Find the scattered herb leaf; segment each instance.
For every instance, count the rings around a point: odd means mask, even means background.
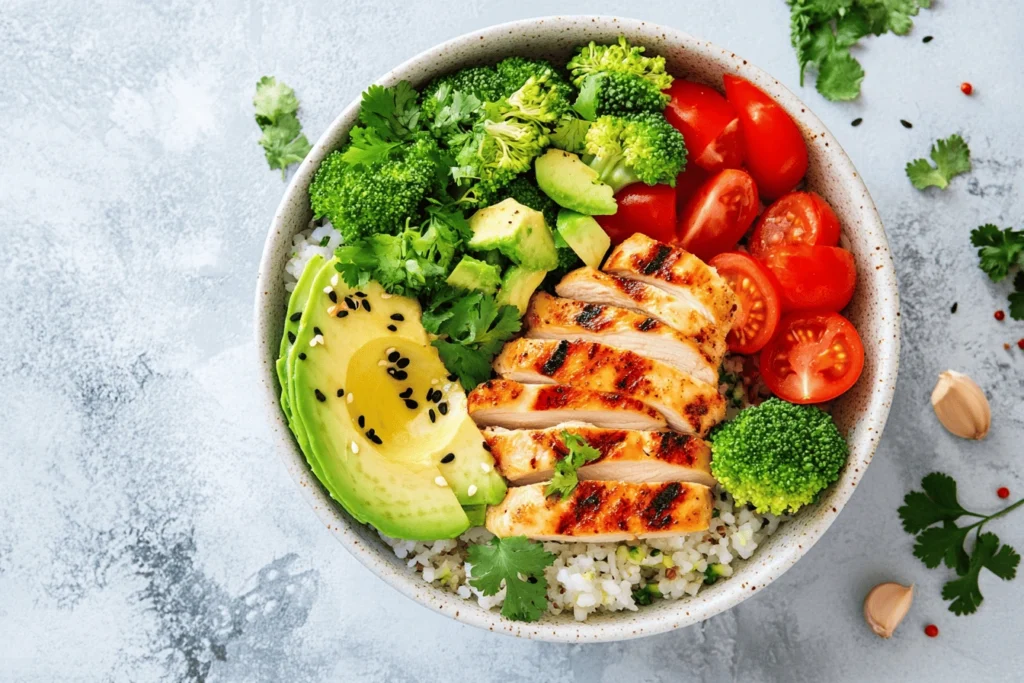
[[[563,499],[569,496],[579,483],[577,470],[585,464],[601,457],[601,451],[593,447],[581,436],[562,430],[560,435],[563,442],[568,451],[565,456],[556,462],[552,478],[545,490],[545,496],[559,495]]]
[[[1011,228],[1001,229],[992,224],[984,224],[971,232],[971,244],[978,248],[979,264],[982,270],[987,273],[994,282],[998,282],[1005,278],[1014,265],[1024,265],[1024,230],[1015,230]]]
[[[930,158],[936,163],[935,168],[924,158],[913,160],[906,165],[906,172],[915,188],[922,190],[930,186],[934,186],[944,189],[948,186],[950,179],[957,175],[968,172],[971,168],[970,151],[966,143],[960,135],[954,134],[947,138],[938,140],[934,143],[930,151]]]
[[[470,584],[487,596],[496,595],[504,583],[506,594],[502,605],[501,614],[508,619],[528,622],[538,620],[547,608],[547,581],[543,570],[554,562],[555,555],[544,550],[542,543],[528,540],[525,536],[502,538],[495,537],[487,544],[475,544],[468,547],[468,561],[472,566]]]
[[[296,116],[299,104],[292,88],[270,76],[264,76],[257,82],[256,93],[253,100],[256,121],[263,133],[259,141],[265,152],[266,161],[271,169],[281,169],[284,178],[287,166],[302,161],[309,152],[312,147],[301,130],[301,126]]]

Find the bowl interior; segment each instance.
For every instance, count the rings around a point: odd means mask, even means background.
[[[387,86],[405,78],[418,87],[440,74],[469,65],[492,63],[508,55],[546,58],[563,65],[576,47],[589,41],[612,42],[620,35],[666,58],[669,71],[677,76],[721,87],[722,74],[735,73],[755,83],[781,103],[799,124],[808,145],[810,164],[805,186],[826,198],[836,211],[843,229],[843,244],[854,253],[859,278],[857,291],[846,313],[861,334],[866,354],[864,373],[856,386],[834,403],[833,416],[850,443],[850,457],[839,481],[829,488],[818,505],[805,509],[768,540],[749,561],[737,563],[733,578],[706,588],[693,598],[658,602],[639,611],[594,615],[580,624],[565,614],[532,625],[506,621],[500,615],[426,584],[393,555],[372,530],[351,520],[320,488],[290,434],[277,403],[278,388],[274,366],[287,301],[282,279],[293,235],[306,228],[311,218],[306,188],[324,156],[343,143],[356,117],[359,102],[351,103],[322,136],[294,176],[277,211],[265,245],[255,303],[256,335],[264,394],[286,466],[321,519],[357,559],[406,595],[440,612],[483,628],[553,641],[617,640],[666,631],[708,618],[742,601],[779,576],[802,556],[825,531],[851,495],[871,459],[885,423],[894,389],[899,352],[898,300],[894,266],[880,219],[861,178],[835,139],[811,111],[775,79],[732,52],[673,29],[633,20],[587,16],[542,18],[501,25],[462,36],[414,57],[378,80]]]

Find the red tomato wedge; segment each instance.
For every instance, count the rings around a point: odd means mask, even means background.
[[[688,202],[680,215],[678,233],[680,246],[706,261],[717,254],[731,250],[745,233],[757,215],[759,204],[757,188],[751,175],[739,169],[726,169],[714,175],[702,185]]]
[[[677,176],[676,185],[677,214],[681,216],[686,204],[703,184],[710,178],[710,174],[703,169],[695,165],[688,163],[683,171]]]
[[[760,257],[770,248],[783,245],[804,244],[824,246],[834,246],[838,244],[840,235],[840,227],[838,219],[829,204],[814,192],[794,192],[785,195],[773,203],[762,213],[748,242],[748,248],[753,255]]]
[[[786,111],[766,94],[748,81],[728,73],[723,77],[727,100],[736,110],[740,124],[740,134],[746,166],[755,180],[762,196],[775,199],[794,189],[806,173],[808,165],[807,147],[798,127]]]
[[[674,240],[676,225],[676,189],[667,185],[648,186],[642,183],[635,183],[620,190],[615,196],[618,206],[617,212],[613,215],[595,216],[598,222],[608,235],[613,245],[620,243],[635,233],[640,232],[658,241],[669,242]]]
[[[841,311],[852,298],[856,283],[856,270],[852,254],[843,248],[798,244],[781,246],[768,250],[760,259],[762,263],[774,277],[777,283],[783,312],[813,309],[831,311]]]
[[[710,260],[709,265],[715,268],[736,294],[739,304],[738,313],[727,339],[729,350],[735,353],[752,354],[762,349],[774,335],[780,316],[780,300],[767,270],[748,254],[741,252],[728,252],[719,254]]]
[[[675,80],[667,92],[671,99],[665,111],[666,119],[683,134],[688,152],[689,162],[710,172],[716,172],[725,168],[740,168],[743,160],[738,118],[735,109],[718,91],[709,86],[685,80]]]
[[[861,375],[864,363],[864,348],[856,329],[847,319],[834,312],[800,312],[787,315],[780,321],[776,334],[761,353],[759,367],[765,383],[772,392],[781,399],[800,404],[819,403],[833,399],[850,389]]]

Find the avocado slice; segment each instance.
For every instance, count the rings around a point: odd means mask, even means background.
[[[488,294],[493,294],[497,289],[501,281],[500,269],[496,266],[468,255],[465,255],[448,276],[446,283],[454,287],[470,291],[479,291]]]
[[[290,428],[294,432],[292,425],[290,404],[288,400],[286,367],[287,361],[287,354],[293,343],[298,330],[302,312],[308,299],[312,282],[322,266],[324,260],[321,255],[315,253],[306,264],[290,296],[285,318],[284,329],[281,340],[278,359],[275,365],[281,391],[281,407],[287,418]]]
[[[525,313],[532,295],[542,283],[547,272],[530,270],[520,267],[512,267],[506,271],[502,284],[497,296],[497,304],[502,305],[512,305],[517,307],[521,315]]]
[[[586,265],[592,268],[599,268],[611,244],[610,238],[597,221],[592,217],[567,209],[561,209],[557,216],[557,233],[565,242],[580,258]]]
[[[447,372],[420,322],[420,308],[415,299],[388,295],[373,281],[357,289],[344,286],[331,260],[323,265],[311,283],[310,293],[286,367],[296,437],[323,486],[356,519],[370,524],[389,536],[413,540],[429,540],[459,536],[471,523],[463,507],[492,504],[504,499],[505,486],[466,407],[466,396],[458,382],[447,379]]]
[[[468,244],[470,249],[476,251],[498,250],[507,256],[516,264],[531,270],[553,270],[557,265],[557,255],[551,231],[546,224],[542,213],[521,204],[511,197],[501,202],[478,210],[468,220],[473,234]]]
[[[538,185],[546,194],[560,206],[588,215],[613,215],[618,211],[613,188],[600,180],[598,172],[589,167],[575,154],[561,150],[551,148],[535,160],[535,172]]]

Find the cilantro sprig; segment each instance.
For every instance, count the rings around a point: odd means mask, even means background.
[[[800,82],[803,86],[805,71],[809,68],[817,70],[816,88],[826,98],[833,101],[848,101],[858,97],[865,74],[859,62],[852,55],[849,49],[865,36],[889,33],[904,35],[912,28],[912,17],[917,15],[920,9],[930,7],[932,0],[787,0],[791,14],[791,42],[796,51],[800,72]]]
[[[266,159],[271,169],[281,169],[283,178],[287,166],[302,161],[309,152],[312,147],[301,130],[301,126],[296,115],[299,103],[292,88],[270,76],[264,76],[258,81],[253,101],[256,121],[263,133],[259,141],[264,150]]]
[[[601,451],[593,447],[581,436],[562,430],[560,435],[563,442],[568,451],[565,456],[556,462],[553,475],[545,490],[545,496],[559,495],[563,499],[569,496],[579,483],[577,470],[585,464],[601,457]]]
[[[528,540],[525,536],[502,538],[495,537],[487,544],[475,544],[468,547],[468,561],[472,566],[469,584],[488,596],[496,595],[504,584],[506,592],[501,611],[502,616],[512,620],[532,622],[539,619],[547,608],[547,583],[544,570],[554,562],[555,555],[544,550],[542,543]]]
[[[958,615],[973,614],[984,599],[979,587],[979,577],[982,569],[987,569],[1001,579],[1010,580],[1014,578],[1021,556],[1011,547],[1000,542],[997,536],[990,532],[982,532],[985,524],[1005,515],[1024,504],[1024,498],[994,514],[985,515],[967,510],[958,501],[956,481],[944,473],[934,472],[924,477],[921,484],[923,491],[910,491],[898,511],[905,531],[917,536],[913,553],[929,568],[935,568],[942,564],[955,571],[957,578],[947,582],[942,589],[942,598],[950,601],[949,610]],[[958,526],[956,522],[961,516],[978,520],[966,526]],[[972,530],[975,534],[975,541],[970,553],[964,548]]]
[[[906,164],[906,173],[915,188],[921,190],[931,186],[945,189],[953,177],[967,172],[971,170],[970,151],[967,144],[959,134],[953,134],[947,138],[937,140],[931,148],[929,156],[935,163],[934,168],[925,157],[914,160]]]
[[[1012,228],[1001,229],[992,224],[984,224],[971,232],[971,244],[978,248],[979,266],[996,283],[1006,278],[1014,267],[1020,268],[1013,280],[1014,290],[1009,296],[1009,315],[1016,320],[1024,320],[1024,230],[1016,230]]]

